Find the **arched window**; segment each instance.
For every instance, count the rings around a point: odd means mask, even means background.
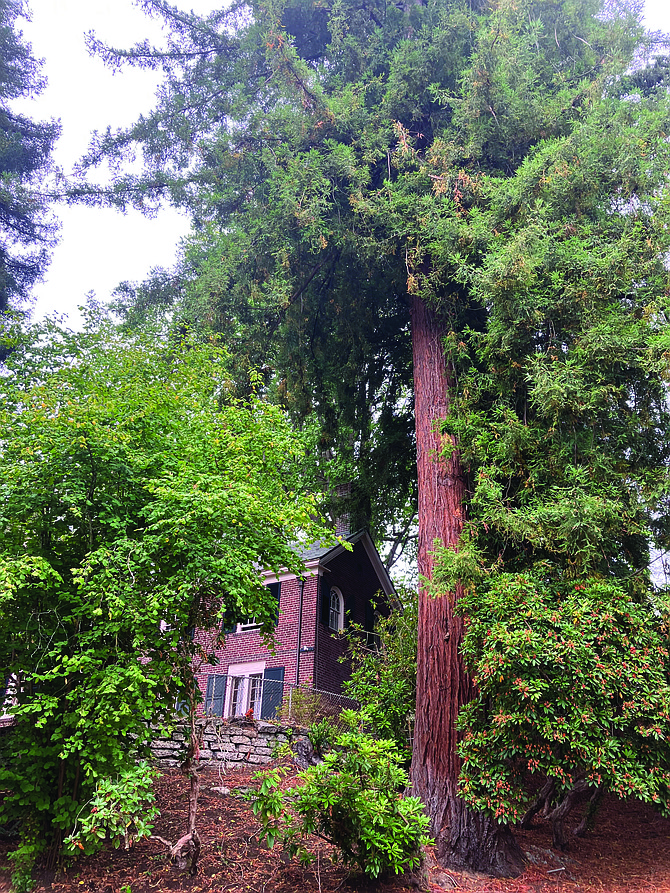
[[[328,625],[329,629],[335,632],[339,632],[343,630],[344,622],[344,602],[342,594],[335,588],[331,588],[329,594],[329,614]]]

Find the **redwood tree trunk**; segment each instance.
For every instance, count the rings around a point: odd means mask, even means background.
[[[438,859],[442,865],[484,872],[497,876],[515,876],[523,870],[523,856],[508,828],[468,809],[456,793],[460,762],[456,752],[457,734],[455,724],[460,707],[473,697],[473,685],[465,671],[459,650],[463,634],[463,620],[453,613],[459,590],[434,599],[423,585],[420,590],[419,609],[416,719],[412,765],[412,791],[421,798],[431,819],[431,833],[436,839]],[[447,546],[456,547],[463,525],[465,486],[459,453],[455,450],[447,460],[441,455],[445,437],[439,433],[439,424],[449,413],[450,374],[445,360],[443,344],[444,328],[437,316],[418,296],[413,296],[412,327],[418,479],[419,570],[422,580],[431,581],[433,574],[433,551],[436,541]]]

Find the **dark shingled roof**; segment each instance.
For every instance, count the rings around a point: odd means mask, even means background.
[[[393,583],[374,545],[364,529],[341,538],[355,546],[360,540],[369,541],[369,545],[365,543],[365,550],[369,556],[378,578],[386,594],[397,601],[397,597]],[[341,554],[343,547],[341,543],[337,543],[323,546],[319,541],[305,547],[296,549],[300,557],[305,563],[317,561],[328,560],[329,555],[335,556]]]
[[[317,559],[325,556],[332,550],[337,547],[337,545],[333,546],[332,544],[325,547],[319,545],[319,543],[315,543],[304,549],[299,549],[299,554],[302,559],[306,561]]]
[[[331,544],[323,547],[319,542],[308,545],[305,549],[300,549],[298,553],[304,561],[309,561],[322,558],[328,555],[330,552],[341,548],[340,543]],[[354,544],[363,536],[365,530],[360,530],[347,536],[342,536],[342,539]]]

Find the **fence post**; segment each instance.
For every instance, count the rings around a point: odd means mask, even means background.
[[[293,688],[291,685],[289,688],[289,698],[288,713],[288,717],[289,721],[291,720],[292,716],[292,692]]]

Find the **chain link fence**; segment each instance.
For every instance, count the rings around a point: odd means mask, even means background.
[[[204,708],[206,714],[225,718],[238,717],[260,720],[276,720],[286,724],[307,727],[325,718],[336,726],[340,726],[340,717],[343,709],[358,709],[360,705],[356,700],[334,692],[318,689],[308,685],[297,685],[259,673],[242,676],[220,674],[208,676]]]
[[[341,720],[342,709],[350,709],[357,710],[360,706],[359,702],[343,695],[303,685],[288,684],[284,693],[281,707],[278,713],[278,718],[285,723],[307,727],[325,718],[333,725],[337,727],[344,726]]]

